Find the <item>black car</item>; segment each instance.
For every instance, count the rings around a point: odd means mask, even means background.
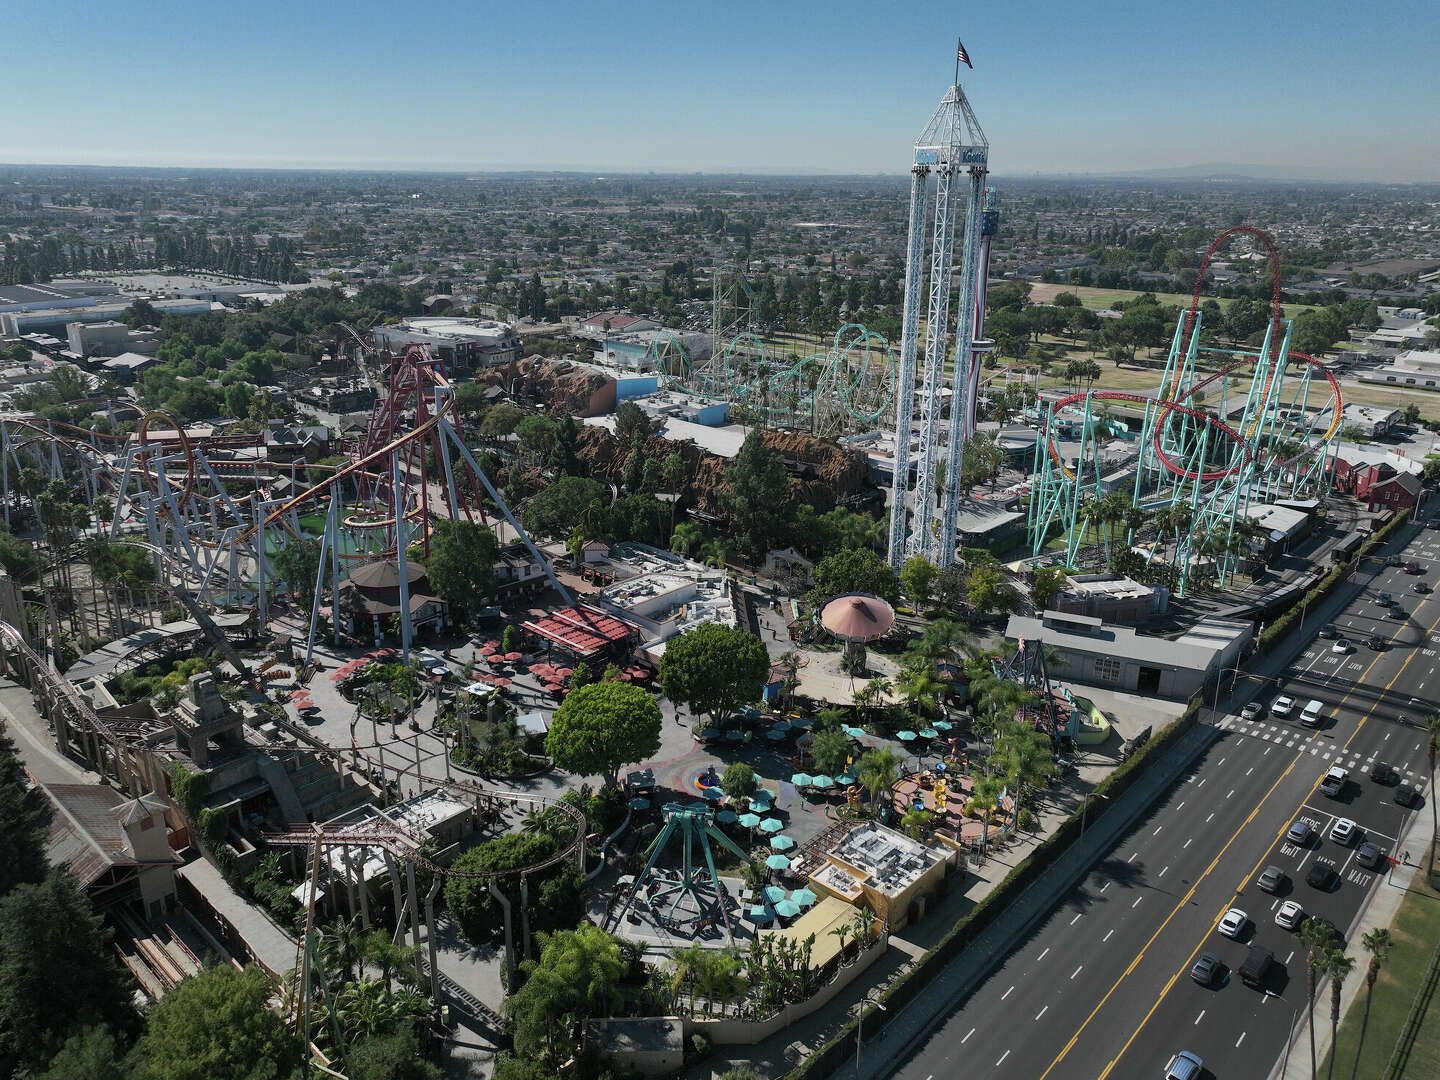
[[[1309,885],[1323,891],[1330,891],[1337,882],[1338,876],[1333,865],[1327,862],[1317,860],[1311,866],[1306,876],[1306,880]]]
[[[1378,635],[1372,635],[1366,641],[1367,647],[1373,650],[1380,651],[1386,648],[1388,643],[1386,639]]]
[[[1412,583],[1411,590],[1414,594],[1426,595],[1432,592],[1431,587],[1427,584],[1423,582]]]
[[[1224,969],[1224,965],[1218,956],[1209,952],[1202,952],[1189,971],[1191,979],[1203,986],[1213,986],[1219,981]]]
[[[1258,887],[1263,891],[1273,894],[1280,892],[1288,881],[1287,874],[1278,866],[1271,865],[1266,867],[1257,880]]]
[[[1387,613],[1390,618],[1402,620],[1408,618],[1408,613],[1399,604],[1395,604],[1388,609]]]
[[[1393,766],[1386,762],[1378,761],[1370,767],[1369,773],[1373,782],[1383,784],[1389,784],[1398,779],[1398,775]]]
[[[1403,781],[1397,786],[1394,797],[1396,803],[1408,807],[1417,807],[1420,803],[1420,793],[1414,786]]]

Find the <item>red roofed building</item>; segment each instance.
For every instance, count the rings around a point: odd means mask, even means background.
[[[1421,479],[1413,474],[1400,473],[1370,485],[1366,495],[1369,511],[1374,512],[1384,509],[1397,510],[1415,507],[1419,501],[1422,489]]]
[[[640,629],[628,621],[587,606],[577,606],[559,610],[538,620],[525,622],[522,629],[555,647],[582,660],[628,652]]]

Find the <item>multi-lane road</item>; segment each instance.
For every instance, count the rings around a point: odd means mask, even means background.
[[[1369,770],[1379,760],[1428,793],[1428,763],[1422,733],[1401,719],[1420,720],[1440,696],[1440,657],[1428,640],[1440,620],[1440,599],[1411,592],[1417,581],[1440,587],[1440,532],[1419,532],[1403,554],[1421,566],[1417,576],[1389,566],[1362,571],[1365,588],[1334,620],[1338,631],[1355,642],[1353,652],[1336,652],[1330,639],[1314,639],[1282,674],[1265,682],[1239,671],[1233,708],[1253,693],[1264,711],[1252,720],[1221,714],[1214,743],[978,989],[926,1039],[896,1071],[907,1080],[930,1080],[964,1071],[1002,1079],[1161,1077],[1172,1053],[1183,1048],[1200,1054],[1211,1077],[1265,1077],[1284,1056],[1297,1018],[1305,1009],[1306,965],[1297,937],[1274,923],[1274,909],[1290,898],[1349,932],[1386,869],[1367,870],[1356,863],[1355,849],[1330,840],[1330,826],[1339,815],[1356,820],[1362,835],[1402,860],[1398,842],[1416,812],[1395,803],[1396,786],[1372,782]],[[1251,941],[1273,950],[1276,963],[1261,992],[1243,985],[1236,974]],[[1204,988],[1187,977],[1193,960],[1201,951],[1215,952],[1230,969],[1218,987]],[[1247,912],[1251,923],[1238,942],[1221,936],[1214,928],[1232,905]],[[1350,783],[1338,800],[1321,795],[1317,786],[1332,763],[1350,769]],[[1316,860],[1334,864],[1340,883],[1327,892],[1308,885],[1305,874]],[[1290,880],[1278,896],[1255,888],[1255,877],[1270,864],[1280,867]],[[1303,849],[1286,842],[1285,832],[1300,817],[1310,820],[1320,835]],[[1303,727],[1299,713],[1311,699],[1324,703],[1319,728]],[[1272,715],[1268,705],[1282,694],[1297,702],[1289,718]],[[1380,591],[1396,597],[1406,616],[1399,620],[1376,602]],[[1374,634],[1390,642],[1377,652],[1364,644]],[[1308,1043],[1302,1039],[1290,1052],[1308,1057]]]

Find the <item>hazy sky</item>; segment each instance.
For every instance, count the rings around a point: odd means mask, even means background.
[[[1140,170],[1218,162],[1276,166],[1341,178],[1440,179],[1440,19],[1423,4],[1375,0],[1214,0],[1186,3],[1053,0],[889,4],[878,0],[666,2],[313,0],[173,3],[169,0],[12,3],[0,7],[6,44],[0,162],[225,166],[897,173],[907,168],[909,148],[953,77],[953,40],[960,34],[976,66],[961,80],[991,143],[991,169],[1002,174]]]

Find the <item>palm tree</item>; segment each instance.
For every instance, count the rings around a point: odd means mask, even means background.
[[[967,811],[972,812],[977,810],[983,813],[982,838],[982,859],[988,852],[988,836],[993,813],[1000,806],[1000,798],[1005,786],[1005,780],[986,771],[972,774],[973,783],[972,794],[967,806]]]
[[[1329,928],[1308,918],[1302,925],[1299,936],[1305,951],[1307,970],[1307,999],[1312,1079],[1318,1076],[1313,1014],[1318,976],[1322,970],[1324,961],[1333,941],[1333,935]]]
[[[912,710],[928,715],[935,710],[939,694],[943,691],[944,686],[933,669],[928,664],[923,667],[916,667],[903,671],[895,681],[896,689],[906,700]]]
[[[1362,946],[1370,956],[1365,976],[1366,994],[1365,1005],[1359,1037],[1357,1042],[1352,1070],[1352,1080],[1358,1080],[1358,1070],[1370,1012],[1373,989],[1381,967],[1393,945],[1389,931],[1384,928],[1378,928],[1363,935]]]
[[[320,945],[325,954],[328,966],[341,972],[347,983],[355,979],[363,949],[364,933],[358,916],[353,916],[349,919],[338,918],[332,921],[322,930]]]
[[[670,991],[677,1004],[682,986],[688,993],[688,1012],[693,1013],[697,981],[707,962],[709,950],[702,944],[696,943],[688,947],[677,950],[672,954]]]
[[[418,974],[417,956],[414,949],[394,944],[385,932],[377,930],[365,936],[361,943],[361,954],[363,962],[379,970],[388,994],[392,991],[394,978],[398,976],[403,983],[414,983]]]
[[[836,936],[840,940],[839,954],[843,963],[847,940],[853,933],[853,928],[849,922],[842,922],[841,924],[831,929],[829,932],[832,936]]]
[[[895,753],[887,748],[875,748],[866,752],[860,759],[858,776],[862,785],[867,791],[870,797],[872,808],[876,808],[880,792],[889,790],[894,781],[898,766],[898,759]]]
[[[1427,748],[1428,764],[1431,782],[1430,786],[1431,796],[1429,800],[1432,812],[1432,841],[1430,847],[1428,874],[1433,877],[1434,873],[1435,846],[1434,839],[1435,835],[1440,832],[1440,819],[1437,819],[1437,803],[1434,797],[1437,752],[1440,748],[1440,714],[1433,714],[1425,720],[1425,729],[1428,735]]]
[[[1343,948],[1335,948],[1328,952],[1324,961],[1324,969],[1330,980],[1330,989],[1331,1005],[1330,1017],[1332,1032],[1331,1052],[1327,1069],[1327,1080],[1332,1079],[1335,1060],[1336,1039],[1340,1017],[1341,990],[1344,979],[1348,976],[1355,966],[1355,960],[1345,955]]]
[[[687,555],[698,549],[703,541],[703,533],[699,526],[691,522],[683,522],[673,528],[670,544],[672,550],[681,555]]]

